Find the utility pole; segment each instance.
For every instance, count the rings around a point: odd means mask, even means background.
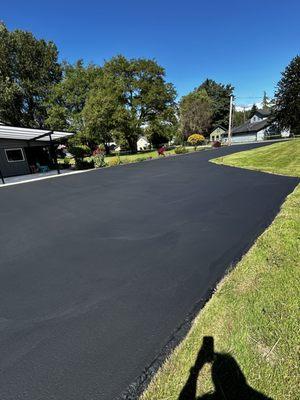
[[[232,116],[233,100],[233,95],[231,95],[230,98],[230,107],[229,118],[228,135],[228,145],[231,145],[231,134],[232,120]]]

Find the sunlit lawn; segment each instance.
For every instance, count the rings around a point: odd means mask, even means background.
[[[180,393],[188,378],[190,369],[193,365],[201,344],[203,336],[213,336],[216,351],[230,353],[239,364],[249,384],[257,390],[276,400],[295,400],[299,398],[299,382],[300,284],[300,185],[289,195],[273,223],[258,239],[251,249],[238,264],[234,270],[228,274],[220,284],[213,296],[195,320],[189,333],[185,339],[175,350],[157,374],[142,397],[143,400],[177,400]],[[300,155],[300,140],[294,140],[223,157],[213,161],[228,165],[300,177],[299,159]],[[199,375],[197,396],[214,390],[211,377],[211,368],[208,363]]]
[[[139,152],[135,154],[120,154],[120,155],[112,153],[111,155],[105,156],[105,160],[106,166],[114,166],[120,164],[125,164],[145,161],[153,159],[161,158],[165,157],[158,154],[157,150],[152,150],[150,151]],[[175,155],[175,149],[165,151],[165,156]],[[201,151],[210,147],[209,145],[197,146],[197,151]],[[194,152],[195,148],[190,146],[186,148],[188,152]],[[76,164],[74,158],[70,158],[70,165]],[[63,159],[58,160],[60,164],[65,163]],[[92,157],[86,157],[85,160],[90,160]]]

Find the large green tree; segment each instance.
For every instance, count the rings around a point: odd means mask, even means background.
[[[61,77],[61,69],[58,59],[58,51],[54,43],[36,39],[30,32],[26,32],[21,30],[9,31],[2,22],[0,25],[0,120],[4,123],[17,126],[32,127],[44,127],[47,114],[46,109],[45,101],[52,90],[54,85],[60,81]]]
[[[274,115],[277,122],[281,128],[290,129],[292,133],[300,134],[300,56],[296,56],[290,63],[282,74],[282,77],[277,86],[277,90],[275,94],[275,106]]]
[[[47,105],[48,117],[46,121],[47,125],[53,129],[68,130],[77,132],[82,135],[84,134],[85,124],[83,112],[89,93],[95,82],[102,74],[101,68],[92,64],[85,66],[81,59],[72,65],[67,63],[63,63],[63,77],[61,81],[55,85],[48,99]]]
[[[268,96],[267,95],[266,91],[263,92],[262,108],[262,109],[267,111],[270,107],[270,100]]]
[[[254,103],[252,106],[251,110],[250,108],[249,118],[252,118],[258,110],[258,108],[256,104]]]
[[[145,133],[149,141],[154,147],[158,147],[160,145],[168,142],[175,138],[178,128],[178,120],[175,114],[173,108],[172,110],[168,110],[164,113],[160,114],[156,119],[151,120],[145,129]]]
[[[218,83],[211,79],[207,79],[199,86],[198,90],[205,90],[208,96],[211,98],[212,102],[213,112],[211,120],[211,130],[219,125],[226,127],[228,126],[229,120],[230,96],[233,95],[234,87],[230,84],[223,85],[225,84]]]
[[[211,127],[213,112],[213,101],[208,95],[205,89],[197,89],[182,98],[179,105],[180,109],[180,123],[182,132],[185,138],[194,133],[199,133],[204,135],[208,135]]]
[[[107,80],[113,78],[106,78],[106,81],[103,76],[99,76],[90,92],[84,107],[82,115],[83,115],[85,126],[84,132],[87,139],[96,143],[104,145],[108,154],[109,152],[109,142],[113,141],[118,134],[117,128],[124,124],[124,117],[123,113],[126,112],[124,109],[121,96],[119,91],[113,89],[114,83]]]
[[[87,103],[86,110],[87,119],[91,118],[95,123],[91,125],[86,121],[95,135],[98,128],[98,131],[104,130],[101,135],[108,133],[111,122],[111,132],[116,140],[121,143],[126,142],[131,151],[135,152],[138,136],[143,132],[142,129],[155,121],[175,112],[175,102],[176,92],[172,84],[166,82],[164,69],[153,60],[145,59],[127,59],[123,56],[119,55],[106,62],[103,67],[103,76],[98,82],[93,92],[93,96],[101,98],[103,95],[107,101],[99,102],[91,100]],[[111,114],[111,121],[107,120]],[[92,111],[87,109],[92,107]]]
[[[233,117],[232,121],[233,127],[236,127],[246,122],[250,117],[250,110],[245,110],[247,109],[241,110],[239,111],[234,109],[233,113]]]

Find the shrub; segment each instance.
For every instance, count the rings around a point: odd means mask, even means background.
[[[107,165],[105,161],[105,157],[104,154],[99,154],[92,157],[92,158],[94,162],[94,166],[97,168],[104,167]]]
[[[69,167],[71,164],[71,159],[66,157],[65,157],[63,161],[64,163],[64,165],[65,167]]]
[[[105,157],[105,149],[103,149],[104,146],[99,145],[93,152],[93,154],[92,158],[94,162],[95,167],[98,168],[106,166]]]
[[[163,145],[164,146],[160,146],[157,150],[159,156],[165,156],[166,147]]]
[[[109,159],[109,163],[108,161],[109,166],[114,166],[122,164],[122,162],[120,158],[121,157],[115,157],[117,158],[113,158]]]
[[[185,148],[187,147],[181,146],[177,147],[176,147],[174,151],[175,151],[175,154],[183,154],[188,152],[189,151]]]
[[[221,142],[219,141],[214,141],[212,145],[213,148],[216,148],[221,147]]]
[[[106,149],[105,150],[105,145],[103,144],[99,144],[98,149],[100,151],[104,153],[105,153]]]
[[[95,167],[93,159],[85,160],[80,159],[76,159],[76,161],[75,165],[76,169],[80,170],[91,169]]]
[[[89,146],[85,145],[75,145],[77,146],[73,146],[69,149],[71,154],[74,156],[75,160],[83,160],[83,158],[91,155],[91,150]]]
[[[198,145],[202,144],[205,140],[204,136],[200,134],[193,134],[189,136],[187,140],[188,143],[194,146],[195,150],[196,150]]]

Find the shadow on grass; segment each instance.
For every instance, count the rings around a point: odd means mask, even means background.
[[[214,353],[214,346],[213,337],[203,337],[203,343],[200,349],[194,366],[191,368],[189,377],[178,398],[178,400],[271,400],[270,398],[252,388],[248,385],[245,377],[236,361],[231,355],[224,353]],[[206,394],[200,397],[196,397],[197,389],[197,381],[201,370],[205,363],[212,363],[212,379],[214,386],[214,392]]]

